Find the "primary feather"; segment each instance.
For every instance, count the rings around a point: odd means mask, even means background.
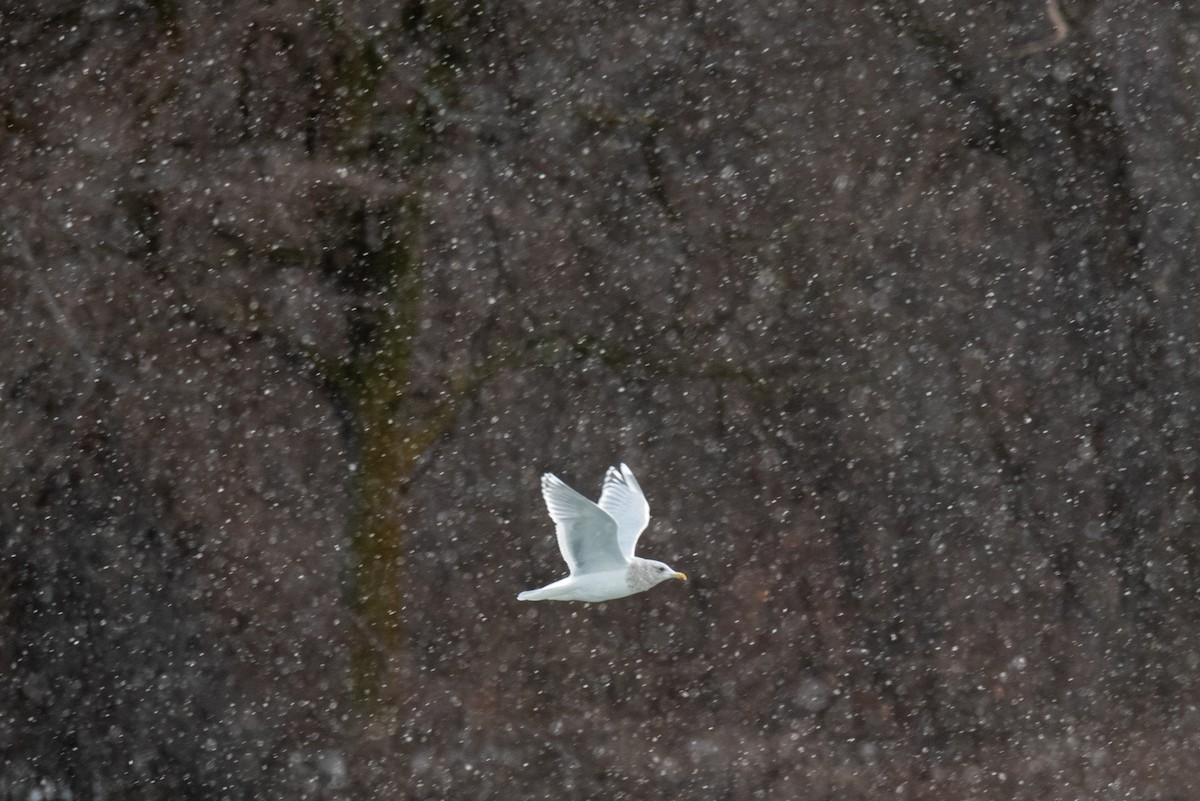
[[[542,476],[542,492],[550,515],[555,524],[559,547],[572,575],[624,569],[628,563],[617,542],[618,524],[609,513],[568,486],[551,473]]]
[[[631,470],[623,462],[619,469],[612,467],[607,470],[598,504],[599,508],[606,512],[615,520],[617,527],[617,536],[621,551],[627,559],[632,559],[639,537],[649,523],[649,505]]]

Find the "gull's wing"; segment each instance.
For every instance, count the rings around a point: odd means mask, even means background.
[[[547,473],[542,476],[542,491],[549,513],[555,524],[559,547],[572,575],[626,569],[628,563],[618,543],[618,527],[613,518],[594,503],[581,495],[552,474]]]
[[[622,552],[626,558],[632,558],[638,539],[649,522],[649,507],[645,497],[631,470],[625,464],[621,464],[619,469],[612,467],[607,470],[598,504],[599,508],[606,512],[616,521],[618,541]]]

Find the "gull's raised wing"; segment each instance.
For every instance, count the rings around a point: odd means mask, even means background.
[[[568,486],[551,473],[542,475],[542,491],[549,513],[555,524],[559,547],[572,575],[625,569],[628,563],[618,543],[618,524],[607,512]]]
[[[615,520],[617,527],[617,537],[621,551],[628,560],[633,557],[637,541],[649,522],[649,505],[631,470],[624,463],[618,468],[610,467],[606,474],[598,506]]]

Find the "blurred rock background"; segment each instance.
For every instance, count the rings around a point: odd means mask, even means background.
[[[1200,11],[1191,3],[1070,0],[809,2],[578,2],[67,0],[0,4],[0,545],[0,799],[684,798],[689,799],[1193,799],[1200,776],[1198,515],[1197,210],[1200,206]],[[545,469],[595,497],[605,466],[626,460],[640,476],[655,515],[641,550],[685,570],[694,581],[599,607],[517,604],[515,592],[557,578],[562,568],[536,486]]]

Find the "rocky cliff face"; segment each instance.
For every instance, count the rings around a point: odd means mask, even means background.
[[[1197,768],[1197,380],[1198,14],[1182,4],[1105,2],[639,3],[246,2],[202,6],[173,2],[0,4],[0,221],[0,443],[0,666],[0,798],[569,797],[1027,799],[1190,797]],[[594,494],[606,465],[624,460],[639,474],[654,514],[641,548],[695,579],[600,607],[516,604],[515,593],[562,570],[536,484],[545,469]]]

